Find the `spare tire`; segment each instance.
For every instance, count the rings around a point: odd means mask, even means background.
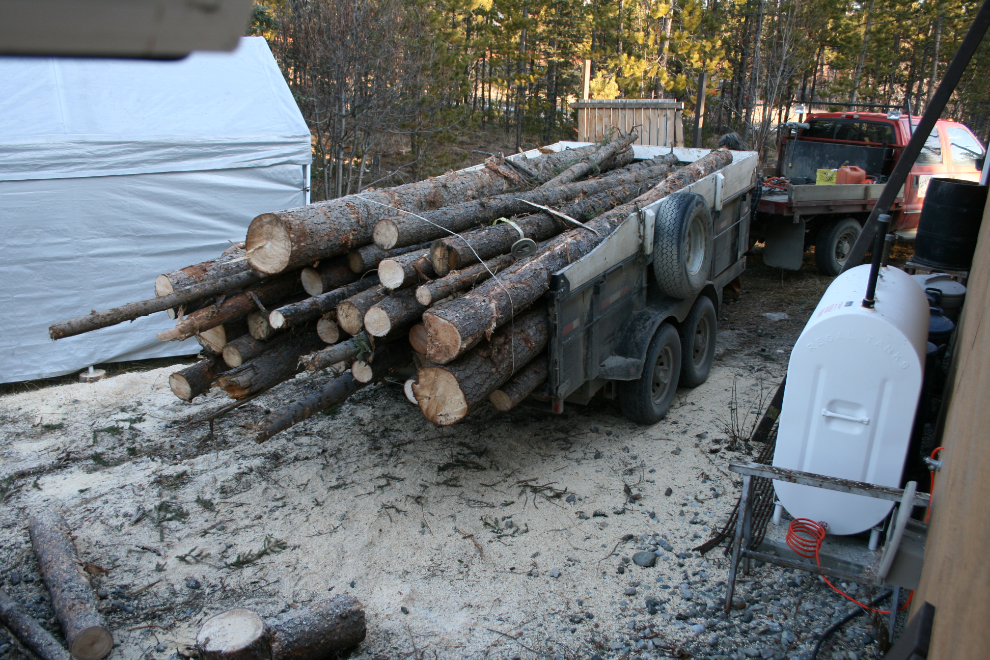
[[[695,193],[677,193],[668,197],[658,210],[655,222],[654,239],[653,267],[655,279],[662,292],[672,297],[684,299],[692,297],[701,291],[708,279],[713,257],[713,230],[711,214],[705,197]]]

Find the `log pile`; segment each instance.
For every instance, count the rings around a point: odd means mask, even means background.
[[[589,252],[636,210],[732,162],[730,152],[720,150],[679,169],[673,153],[631,165],[633,133],[600,145],[547,153],[511,166],[502,157],[491,157],[483,167],[386,190],[365,192],[296,209],[263,214],[252,220],[244,243],[235,244],[215,260],[164,274],[155,282],[156,298],[54,324],[49,331],[54,340],[166,310],[177,320],[174,328],[157,336],[165,342],[195,337],[203,347],[203,360],[172,375],[170,385],[177,397],[189,401],[217,386],[234,399],[253,397],[292,378],[303,370],[326,375],[326,383],[313,385],[313,393],[270,415],[256,428],[259,443],[320,411],[336,406],[362,387],[410,369],[405,391],[427,419],[439,425],[455,424],[486,400],[504,411],[512,408],[547,381],[547,346],[550,329],[544,298],[551,274]],[[595,231],[577,228],[541,207],[550,207]],[[513,257],[513,245],[529,240],[530,256]]]

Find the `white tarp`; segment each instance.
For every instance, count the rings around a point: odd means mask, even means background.
[[[311,151],[309,131],[263,38],[243,38],[234,53],[197,53],[176,62],[97,59],[0,58],[0,292],[5,331],[0,338],[0,383],[66,374],[96,363],[195,353],[200,348],[194,341],[162,343],[154,335],[174,324],[164,313],[57,342],[49,341],[47,327],[54,322],[154,296],[154,280],[159,274],[218,256],[233,241],[242,241],[252,218],[263,212],[300,206],[306,202]]]

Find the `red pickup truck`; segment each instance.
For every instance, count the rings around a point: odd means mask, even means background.
[[[921,118],[894,113],[863,112],[811,113],[803,124],[791,123],[782,126],[774,177],[766,178],[751,230],[752,239],[765,242],[764,261],[769,265],[794,270],[800,269],[804,250],[813,245],[817,267],[823,274],[837,275],[895,164]],[[928,182],[934,177],[979,180],[985,154],[984,146],[965,125],[949,120],[939,120],[924,146],[905,185],[891,209],[893,232],[903,239],[914,240]],[[836,169],[844,165],[856,166],[864,170],[870,178],[862,184],[816,185],[817,170]]]

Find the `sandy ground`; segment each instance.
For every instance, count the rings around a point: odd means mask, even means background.
[[[241,605],[268,616],[333,594],[353,593],[367,608],[368,637],[353,658],[437,657],[442,658],[586,657],[611,654],[632,628],[673,654],[696,633],[671,615],[684,605],[682,583],[695,587],[694,602],[715,608],[724,591],[726,565],[719,551],[702,558],[692,552],[730,510],[739,492],[725,466],[745,454],[727,451],[733,402],[747,434],[760,407],[784,374],[789,349],[828,281],[810,274],[763,271],[745,277],[741,300],[722,304],[718,356],[708,383],[692,390],[682,389],[667,419],[649,428],[626,422],[612,402],[568,407],[563,416],[525,407],[504,414],[486,406],[460,425],[441,429],[426,422],[396,386],[381,385],[360,392],[337,410],[319,415],[258,446],[248,430],[263,413],[310,390],[321,380],[304,375],[209,425],[195,419],[228,401],[216,391],[192,405],[175,399],[166,385],[171,368],[124,374],[90,385],[65,385],[0,397],[0,566],[7,590],[54,630],[54,621],[25,529],[29,513],[48,506],[62,511],[74,531],[83,560],[96,566],[93,579],[117,642],[115,660],[166,658],[191,646],[201,622],[218,611]],[[670,547],[651,569],[624,564],[622,558],[659,543]],[[643,632],[642,615],[650,598],[662,607]],[[785,312],[789,318],[772,322],[766,312]]]

